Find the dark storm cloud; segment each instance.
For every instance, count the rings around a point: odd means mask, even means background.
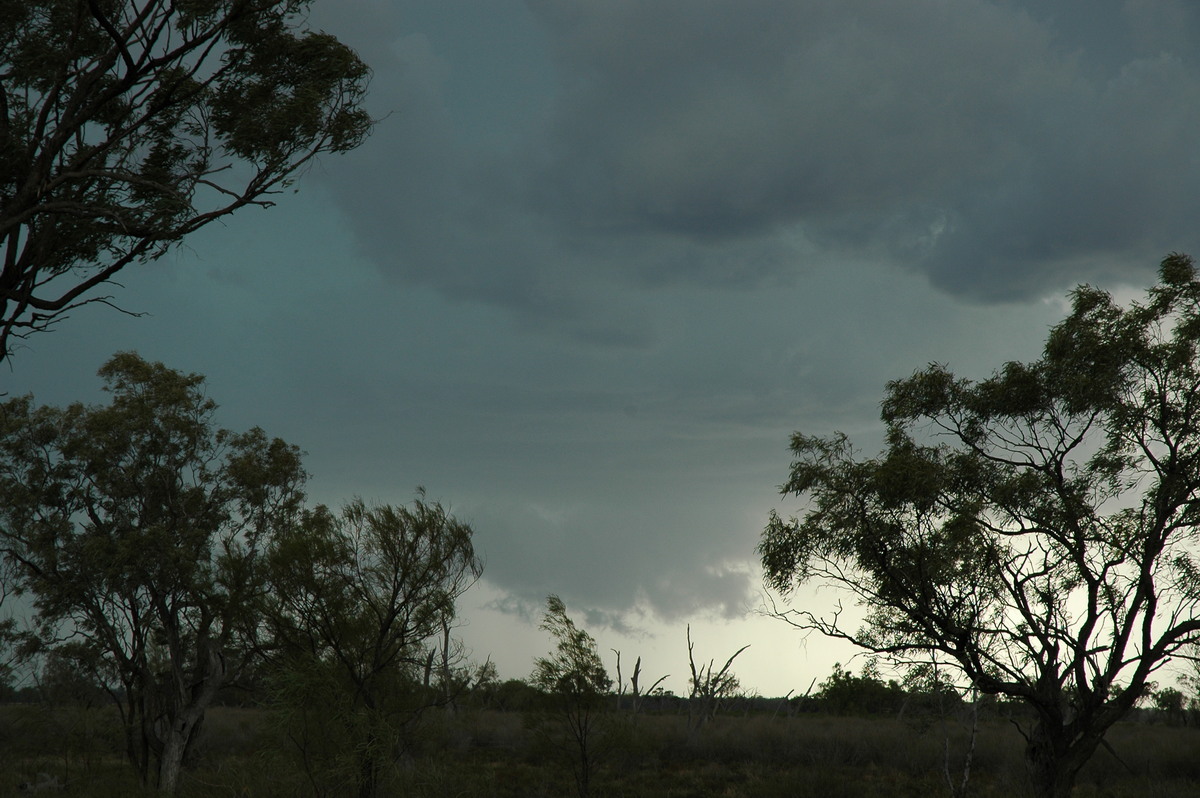
[[[1193,55],[1197,13],[1185,3],[1109,2],[777,2],[770,0],[588,0],[530,0],[526,5],[449,3],[440,15],[420,3],[399,4],[389,18],[348,15],[342,24],[378,72],[372,102],[384,118],[371,142],[331,178],[365,251],[382,267],[455,296],[514,309],[520,324],[606,344],[642,346],[653,340],[647,309],[623,294],[627,288],[685,283],[718,286],[794,280],[805,274],[813,252],[893,259],[955,294],[985,300],[1019,298],[1115,276],[1142,279],[1167,250],[1197,248],[1193,219],[1200,179],[1192,138],[1200,120],[1200,77]],[[489,25],[504,32],[489,39],[481,31]]]
[[[769,238],[783,228],[798,228],[823,247],[884,253],[926,273],[946,290],[982,298],[1025,296],[1083,279],[1149,267],[1168,249],[1195,246],[1194,209],[1200,174],[1192,154],[1200,109],[1200,78],[1184,44],[1195,14],[1171,3],[1155,11],[1140,3],[1011,5],[979,2],[857,3],[853,4],[749,2],[573,3],[543,0],[532,4],[551,31],[563,81],[539,186],[543,208],[563,224],[590,231],[674,234],[691,241]],[[780,257],[774,269],[792,271],[796,264]]]
[[[750,2],[572,3],[573,14],[559,14],[560,2],[537,3],[553,33],[559,62],[568,82],[557,111],[544,187],[553,206],[579,212],[580,222],[603,227],[673,231],[693,238],[756,234],[783,223],[889,212],[900,203],[931,201],[948,182],[995,176],[999,131],[1013,124],[1031,99],[1054,90],[1046,34],[1030,21],[978,3],[853,4]]]
[[[549,592],[562,594],[577,621],[617,633],[656,632],[682,655],[684,622],[709,651],[724,647],[695,624],[735,617],[754,604],[759,583],[753,552],[769,509],[794,512],[775,487],[787,476],[789,433],[845,431],[868,453],[879,444],[878,403],[885,384],[935,360],[976,379],[1004,360],[1036,358],[1048,326],[1062,317],[1061,290],[1079,279],[1139,281],[1168,248],[1189,249],[1196,183],[1192,153],[1198,101],[1192,44],[1200,40],[1191,5],[1165,2],[764,2],[760,0],[322,0],[313,4],[313,23],[354,44],[376,71],[369,102],[380,126],[364,148],[325,160],[270,212],[248,211],[198,234],[165,261],[131,275],[119,302],[147,319],[83,308],[59,333],[30,339],[4,389],[60,404],[99,396],[95,369],[119,348],[208,376],[223,427],[261,426],[308,451],[311,499],[336,505],[350,496],[405,503],[419,484],[472,527],[487,564],[479,602],[503,621],[489,644],[516,652],[504,675],[522,675],[547,641],[534,628]]]
[[[369,290],[338,285],[322,293],[323,313],[347,321],[342,334],[300,333],[303,381],[328,388],[293,393],[330,397],[308,447],[325,453],[325,471],[370,495],[419,482],[450,497],[477,528],[500,611],[537,614],[547,592],[560,592],[615,630],[637,628],[639,609],[669,620],[694,612],[736,615],[757,586],[744,569],[786,466],[788,431],[871,433],[883,384],[935,359],[976,376],[1008,358],[1034,356],[1056,308],[1016,300],[1060,294],[1079,280],[1142,282],[1166,250],[1195,248],[1197,88],[1195,11],[1169,2],[768,2],[764,0],[348,0],[316,4],[317,22],[357,47],[376,72],[369,102],[380,123],[366,147],[322,166],[319,176],[341,212],[326,221],[353,233]],[[959,298],[1012,304],[965,305]],[[338,392],[355,397],[350,414]]]

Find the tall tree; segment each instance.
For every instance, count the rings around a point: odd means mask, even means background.
[[[767,582],[783,594],[808,581],[836,584],[858,599],[868,614],[859,629],[836,613],[822,617],[793,609],[783,614],[793,622],[905,661],[950,660],[980,691],[1024,700],[1036,719],[1025,731],[1027,760],[1040,796],[1067,796],[1078,772],[1116,722],[1144,695],[1153,673],[1200,640],[1200,563],[1196,562],[1200,520],[1200,285],[1191,257],[1173,253],[1161,263],[1159,282],[1142,301],[1121,306],[1107,293],[1087,285],[1074,290],[1071,314],[1051,330],[1040,360],[1006,364],[986,380],[960,380],[939,364],[888,385],[882,408],[887,448],[874,460],[858,456],[845,436],[791,438],[795,460],[783,493],[809,498],[803,519],[784,520],[773,513],[759,546]]]
[[[352,753],[352,774],[360,798],[373,798],[378,792],[383,769],[404,746],[403,729],[426,709],[450,699],[444,687],[427,685],[426,671],[437,652],[446,657],[443,676],[450,679],[452,649],[447,639],[459,597],[482,575],[482,563],[474,551],[470,526],[455,519],[440,503],[426,501],[422,491],[411,507],[371,506],[356,498],[336,514],[321,506],[303,515],[302,521],[271,541],[271,591],[265,596],[273,657],[281,677],[283,706],[300,724],[298,740],[339,730]],[[317,720],[325,729],[313,729],[307,710],[314,684],[330,698]],[[309,757],[311,749],[301,749],[302,756]]]
[[[13,339],[45,328],[80,304],[110,299],[95,291],[129,264],[154,260],[188,234],[247,205],[267,206],[296,173],[321,152],[345,152],[361,143],[371,122],[360,106],[370,72],[353,52],[330,35],[304,29],[307,0],[0,0],[0,361],[9,355]]]
[[[247,663],[257,619],[246,614],[259,605],[265,570],[259,553],[266,542],[299,513],[304,477],[298,449],[255,429],[239,434],[213,428],[214,403],[206,395],[202,376],[179,373],[128,352],[114,356],[100,371],[113,400],[103,406],[36,407],[27,395],[0,404],[0,555],[14,572],[17,587],[32,597],[43,645],[90,671],[109,692],[120,710],[128,757],[143,782],[173,793],[187,752],[218,689],[234,680]]]

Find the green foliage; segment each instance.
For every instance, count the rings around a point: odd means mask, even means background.
[[[556,594],[547,597],[547,610],[539,627],[551,634],[556,644],[555,650],[549,657],[537,658],[530,681],[536,687],[549,694],[553,707],[547,715],[557,729],[557,734],[549,734],[552,740],[571,760],[577,791],[580,798],[588,798],[598,757],[604,745],[604,704],[612,683],[600,658],[595,641],[585,630],[579,629],[567,615],[565,605]]]
[[[1151,693],[1154,708],[1163,715],[1169,725],[1181,725],[1186,722],[1187,698],[1178,688],[1168,687]]]
[[[831,676],[821,682],[814,697],[824,711],[839,715],[896,714],[904,704],[905,692],[896,681],[884,682],[876,675],[864,669],[863,675],[855,675],[836,662]]]
[[[421,493],[411,507],[371,506],[356,498],[336,514],[324,507],[302,508],[304,476],[299,450],[256,429],[241,434],[213,428],[214,402],[206,396],[203,378],[176,372],[127,352],[114,356],[100,371],[112,400],[104,406],[35,407],[31,396],[0,403],[0,557],[13,579],[5,584],[33,598],[37,628],[23,639],[26,654],[44,656],[44,687],[59,696],[95,701],[95,689],[104,689],[120,711],[127,754],[142,782],[172,793],[204,719],[220,690],[247,675],[268,686],[313,789],[325,791],[354,784],[360,797],[375,795],[390,767],[411,742],[412,726],[424,709],[453,700],[470,681],[451,635],[457,599],[482,573],[469,528]],[[477,675],[495,682],[494,669]]]
[[[395,752],[403,744],[398,726],[391,715],[397,697],[412,690],[411,684],[375,686],[380,696],[369,708],[356,699],[337,663],[325,660],[299,659],[273,670],[268,686],[272,722],[283,739],[289,762],[298,764],[309,792],[316,796],[346,796],[358,793],[364,758],[374,763],[372,789],[376,789],[394,776]]]
[[[542,706],[544,694],[535,687],[525,681],[517,679],[508,679],[501,683],[496,689],[493,701],[496,709],[504,711],[529,712]]]
[[[1159,280],[1143,301],[1122,308],[1104,291],[1085,286],[1072,293],[1072,313],[1051,330],[1039,361],[1005,364],[986,380],[961,380],[938,364],[889,385],[882,406],[887,448],[875,459],[860,458],[844,437],[793,436],[794,464],[783,492],[807,497],[808,509],[800,520],[772,516],[758,547],[768,584],[785,594],[810,579],[839,585],[857,597],[868,612],[863,628],[848,628],[839,618],[792,611],[791,620],[902,661],[949,660],[982,692],[1019,698],[1035,711],[1037,719],[1029,735],[1029,757],[1043,795],[1062,795],[1111,725],[1133,707],[1156,668],[1200,639],[1200,592],[1196,554],[1200,528],[1200,284],[1189,256],[1174,254],[1163,260]]]
[[[128,757],[143,780],[171,791],[206,710],[220,687],[236,679],[248,662],[258,621],[253,612],[264,586],[259,553],[263,544],[288,525],[299,509],[305,477],[298,450],[255,429],[241,435],[213,428],[214,403],[205,393],[202,377],[178,373],[128,352],[115,355],[100,371],[112,400],[104,406],[35,407],[28,395],[0,403],[0,554],[13,570],[16,587],[33,598],[38,635],[27,640],[28,650],[47,652],[50,665],[63,662],[105,688],[121,709]]]
[[[454,620],[457,599],[479,578],[483,566],[472,548],[472,529],[449,514],[441,504],[427,502],[422,491],[411,507],[369,506],[357,498],[335,514],[323,506],[303,513],[298,523],[273,538],[268,548],[271,590],[264,598],[264,613],[271,634],[268,650],[273,672],[268,678],[288,734],[313,785],[353,785],[362,798],[376,795],[389,768],[411,743],[414,725],[424,710],[447,702],[462,684],[452,662],[449,631]],[[323,696],[315,709],[311,696]],[[437,678],[432,670],[441,654]]]
[[[599,706],[611,687],[611,681],[599,655],[595,641],[585,630],[579,629],[567,615],[565,605],[557,595],[547,597],[547,610],[540,625],[556,642],[556,650],[550,657],[536,658],[531,683],[540,689],[574,705]]]
[[[10,338],[43,329],[78,304],[105,299],[91,293],[127,265],[160,257],[174,243],[203,226],[248,205],[264,205],[319,153],[352,150],[367,136],[371,122],[361,106],[370,72],[354,53],[331,36],[304,29],[308,0],[227,0],[176,2],[165,0],[1,0],[0,7],[0,219],[0,360],[10,353]]]

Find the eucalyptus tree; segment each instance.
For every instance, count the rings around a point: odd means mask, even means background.
[[[41,650],[70,660],[106,688],[121,713],[127,755],[143,783],[172,793],[205,714],[219,689],[235,680],[251,660],[258,620],[253,614],[265,585],[261,547],[299,515],[305,478],[299,450],[256,429],[237,434],[213,427],[214,402],[207,397],[203,379],[124,352],[111,358],[99,372],[112,399],[107,405],[36,406],[29,395],[0,403],[0,554],[18,590],[31,598]]]
[[[1022,700],[1035,718],[1024,732],[1029,769],[1040,796],[1067,796],[1079,771],[1112,726],[1144,696],[1154,674],[1173,658],[1189,656],[1200,637],[1200,359],[1200,285],[1191,257],[1173,253],[1162,261],[1159,280],[1142,301],[1121,305],[1109,293],[1085,285],[1073,291],[1071,313],[1051,330],[1039,360],[1007,363],[985,380],[960,379],[938,364],[889,384],[881,407],[887,435],[885,449],[873,459],[859,454],[844,435],[791,437],[795,460],[782,492],[809,500],[802,518],[786,520],[773,513],[758,547],[768,584],[784,594],[809,581],[839,586],[863,606],[865,622],[848,622],[841,611],[823,615],[792,609],[781,613],[794,623],[907,662],[949,661],[980,691]]]
[[[98,290],[128,265],[157,259],[185,236],[246,206],[265,206],[320,153],[349,151],[363,141],[371,122],[361,106],[370,71],[353,52],[330,35],[305,29],[305,0],[0,0],[0,361],[10,354],[13,340],[45,328],[80,304],[110,300]]]
[[[304,512],[298,523],[274,537],[267,549],[270,565],[270,592],[263,597],[267,629],[265,654],[273,663],[276,697],[312,778],[323,776],[354,783],[359,797],[370,798],[378,793],[384,771],[410,741],[403,735],[426,709],[449,701],[448,685],[429,685],[428,672],[436,656],[443,656],[442,678],[452,678],[450,632],[458,599],[481,577],[483,565],[472,544],[473,529],[421,492],[411,506],[369,505],[355,498],[336,513],[323,506]],[[311,702],[318,691],[326,703],[314,709]]]

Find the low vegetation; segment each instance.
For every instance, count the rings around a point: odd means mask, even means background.
[[[687,700],[662,692],[635,716],[629,708],[618,712],[613,699],[602,711],[604,743],[592,765],[588,788],[592,796],[666,798],[808,796],[949,796],[948,763],[957,782],[970,731],[958,706],[942,715],[928,696],[912,696],[902,714],[895,704],[862,702],[853,714],[837,714],[823,689],[799,699],[738,698],[695,735],[689,729]],[[380,795],[537,798],[576,795],[578,777],[537,724],[554,705],[549,697],[523,683],[509,682],[505,690],[513,696],[524,686],[517,708],[494,709],[498,685],[465,694],[457,710],[436,710],[423,715],[413,744],[379,773]],[[0,705],[0,758],[9,764],[0,780],[0,796],[19,795],[18,784],[42,773],[61,782],[68,794],[103,797],[145,795],[124,759],[119,717],[110,706],[35,701]],[[182,796],[339,796],[355,794],[354,779],[338,784],[317,779],[303,766],[276,711],[263,706],[225,706],[211,709],[177,793]],[[1192,796],[1200,776],[1200,728],[1149,707],[1113,727],[1107,748],[1089,762],[1075,788],[1075,796]],[[1012,722],[1016,707],[986,706],[979,727],[968,793],[982,798],[1031,795],[1021,739]],[[824,685],[845,696],[844,674],[839,685],[833,676]]]

